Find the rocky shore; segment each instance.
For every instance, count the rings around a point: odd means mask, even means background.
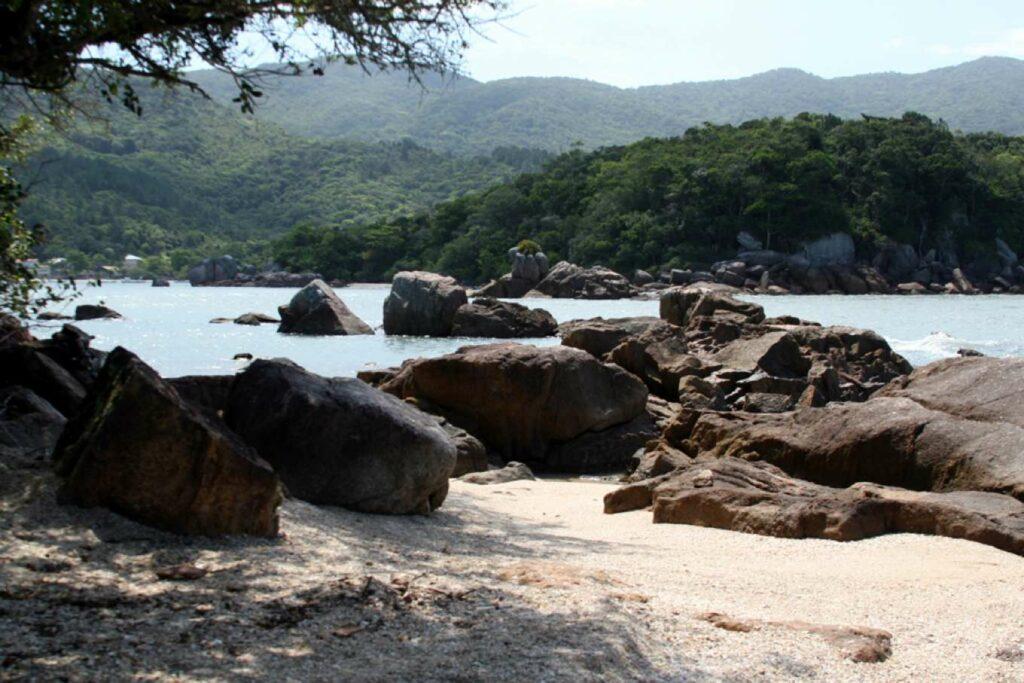
[[[386,333],[448,336],[561,336],[561,345],[540,347],[512,342],[469,345],[439,358],[418,358],[353,379],[320,377],[284,359],[256,359],[236,376],[162,378],[129,350],[93,351],[88,335],[68,323],[49,340],[36,340],[12,318],[0,324],[0,510],[0,618],[17,623],[2,636],[5,675],[32,677],[119,675],[94,658],[98,642],[83,626],[85,605],[106,609],[96,634],[110,644],[128,623],[145,638],[171,638],[176,644],[152,653],[155,675],[229,676],[309,665],[308,675],[362,677],[434,670],[437,679],[477,675],[512,680],[539,675],[530,658],[556,642],[573,654],[545,666],[558,677],[677,679],[689,670],[719,676],[893,678],[950,673],[926,657],[914,625],[891,607],[932,610],[933,602],[907,602],[902,581],[956,581],[978,557],[1024,579],[1024,361],[976,356],[913,368],[874,332],[776,316],[709,283],[659,289],[660,317],[554,321],[545,312],[483,297],[474,300],[451,278],[414,272],[397,274],[384,311]],[[994,577],[971,582],[956,599],[964,612],[934,614],[951,657],[989,678],[1011,677],[1024,666],[1024,636],[998,617],[1024,610],[1024,599]],[[328,285],[316,279],[280,308],[281,332],[322,335],[371,333]],[[871,578],[860,609],[844,614],[823,578],[846,562]],[[736,555],[693,583],[666,566],[699,552],[703,541],[734,548]],[[783,550],[795,558],[755,581],[761,600],[725,595],[711,587],[735,584],[765,552]],[[531,632],[507,646],[521,658],[491,660],[456,634],[495,634],[506,628]],[[370,664],[370,649],[396,638],[418,668]],[[878,574],[887,553],[934,557],[937,565]],[[590,276],[577,280],[557,263],[543,276],[534,253],[537,278],[558,274],[568,291],[598,294]],[[959,625],[968,614],[989,631],[965,636]],[[769,641],[787,649],[787,660],[771,660]],[[188,652],[218,652],[190,668]],[[644,518],[681,531],[645,531]],[[602,484],[563,480],[576,475],[600,475]],[[459,650],[468,653],[460,664],[440,664]],[[770,588],[788,570],[787,591]],[[266,649],[268,628],[278,646]]]

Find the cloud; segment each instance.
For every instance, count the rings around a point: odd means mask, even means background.
[[[974,56],[1001,56],[1024,57],[1024,28],[1013,28],[1001,32],[991,40],[969,44],[963,47],[962,52],[967,55]]]

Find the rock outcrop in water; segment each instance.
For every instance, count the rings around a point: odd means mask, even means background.
[[[391,291],[384,303],[383,316],[384,332],[389,335],[409,335],[439,337],[451,336],[456,311],[468,301],[466,291],[453,278],[432,273],[417,271],[398,272],[393,279]]]
[[[101,319],[121,319],[122,315],[104,305],[98,305],[84,304],[76,307],[74,318],[77,321],[83,321]]]
[[[459,337],[506,338],[535,338],[552,336],[556,334],[558,326],[553,316],[544,309],[532,309],[516,303],[504,302],[489,298],[478,298],[457,308],[453,321],[451,335]]]
[[[281,323],[278,331],[284,333],[317,336],[374,334],[373,329],[349,310],[342,300],[337,296],[331,287],[321,280],[315,280],[295,294],[288,305],[279,308]]]

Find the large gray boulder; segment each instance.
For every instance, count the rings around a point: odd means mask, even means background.
[[[389,335],[402,335],[444,337],[451,336],[455,315],[459,308],[468,302],[466,291],[453,278],[423,271],[402,271],[393,277],[391,292],[384,302],[383,315],[384,332]]]
[[[345,335],[374,334],[373,328],[352,313],[331,287],[321,280],[315,280],[295,294],[287,306],[278,307],[281,321],[278,331],[284,333],[307,335]]]
[[[54,452],[55,468],[62,482],[58,495],[60,501],[86,507],[103,506],[137,521],[177,533],[204,535],[239,534],[275,536],[278,529],[277,509],[282,497],[280,483],[270,466],[230,430],[184,401],[173,388],[134,355],[120,347],[111,352],[79,415],[67,423]]]
[[[239,271],[239,264],[232,256],[224,256],[206,259],[189,270],[188,275],[189,282],[193,286],[197,286],[234,279]]]
[[[232,384],[224,421],[271,464],[293,496],[313,503],[340,506],[364,512],[396,514],[426,513],[439,507],[447,495],[448,481],[456,465],[456,446],[435,418],[356,379],[319,377],[286,360],[256,360]]]

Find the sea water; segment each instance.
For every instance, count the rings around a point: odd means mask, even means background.
[[[107,350],[119,345],[131,350],[165,376],[232,373],[245,365],[232,357],[239,353],[250,353],[257,358],[287,357],[316,373],[334,376],[351,376],[360,370],[396,366],[407,358],[442,355],[468,344],[478,344],[496,340],[456,338],[386,337],[381,330],[383,302],[388,292],[387,285],[354,285],[336,290],[351,310],[377,330],[377,334],[342,337],[307,337],[278,334],[276,325],[246,326],[210,323],[216,317],[233,318],[248,311],[273,314],[294,295],[295,289],[255,288],[195,288],[179,281],[164,289],[136,282],[112,282],[82,288],[81,297],[50,309],[71,314],[80,303],[103,303],[124,315],[122,320],[98,320],[75,323],[94,337],[94,347]],[[1024,296],[743,296],[764,306],[768,316],[787,314],[829,325],[848,325],[876,330],[915,366],[955,354],[959,348],[973,348],[989,355],[1024,355]],[[658,315],[658,301],[592,301],[557,299],[524,299],[521,304],[547,309],[559,322],[580,318]],[[35,334],[46,337],[61,326],[58,322],[35,325]],[[557,344],[557,337],[519,341],[541,345]]]

